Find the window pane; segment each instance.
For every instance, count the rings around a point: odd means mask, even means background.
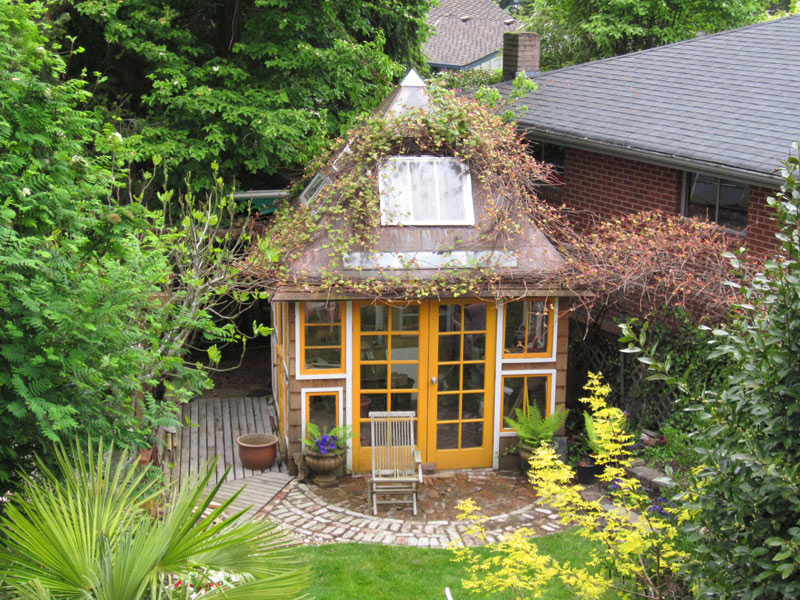
[[[336,323],[341,321],[340,314],[340,308],[339,303],[331,302],[304,302],[305,318],[306,324],[323,323]]]
[[[387,394],[383,394],[367,393],[369,394],[362,393],[360,397],[360,415],[361,419],[369,419],[369,413],[372,411],[387,411]]]
[[[391,367],[391,387],[394,389],[416,389],[418,386],[418,364],[399,364],[393,363]]]
[[[392,331],[419,331],[419,305],[410,305],[405,307],[394,307],[391,309],[392,321]]]
[[[461,448],[468,448],[479,447],[482,445],[483,437],[483,423],[479,422],[473,423],[462,423],[462,433]]]
[[[441,391],[452,391],[460,389],[460,367],[457,363],[456,365],[440,365],[438,373],[438,389]]]
[[[464,312],[465,323],[464,330],[466,331],[486,331],[486,304],[482,303],[464,305]]]
[[[524,310],[524,303],[520,302],[514,302],[505,304],[505,331],[504,352],[507,354],[524,353],[525,349],[525,333]]]
[[[748,190],[746,185],[727,180],[720,180],[720,195],[718,211],[718,223],[723,226],[739,230],[746,228],[747,224],[748,198]]]
[[[468,178],[462,163],[452,160],[447,161],[441,161],[437,164],[439,191],[439,201],[441,220],[449,222],[459,223],[465,221],[467,217],[465,209],[465,182]]]
[[[401,392],[391,394],[391,410],[396,411],[417,411],[417,392]]]
[[[323,432],[328,431],[337,425],[336,402],[336,394],[312,394],[308,396],[309,422],[318,425]]]
[[[464,364],[463,387],[464,390],[471,390],[484,389],[484,376],[485,366],[484,362],[479,364]]]
[[[461,325],[461,304],[442,304],[439,308],[439,332],[459,332],[462,330]]]
[[[438,394],[437,413],[437,420],[442,421],[459,419],[459,394]]]
[[[484,394],[482,393],[464,393],[462,399],[462,419],[483,419]]]
[[[543,352],[547,350],[549,315],[548,304],[542,300],[536,300],[534,301],[526,301],[528,322],[528,335],[526,353],[532,353]]]
[[[457,362],[461,360],[461,334],[451,334],[449,335],[440,335],[438,340],[439,344],[439,362]]]
[[[335,325],[329,326],[325,325],[313,325],[305,327],[306,336],[305,343],[306,346],[340,346],[340,325]]]
[[[463,357],[465,361],[476,360],[481,360],[485,359],[485,334],[466,334],[464,337],[464,355]]]
[[[388,337],[384,335],[364,335],[360,337],[361,352],[360,352],[361,360],[368,361],[387,360]]]
[[[409,221],[409,210],[406,203],[407,199],[407,177],[408,167],[406,162],[389,159],[381,167],[379,177],[380,198],[382,221],[387,224],[400,224]]]
[[[429,159],[409,161],[409,189],[405,191],[410,201],[412,222],[438,222],[436,195],[435,174],[436,165]]]
[[[458,437],[459,423],[453,423],[451,424],[439,424],[437,427],[437,449],[458,449]]]
[[[531,376],[527,378],[528,400],[528,404],[537,407],[541,416],[546,416],[548,412],[547,408],[548,404],[547,393],[547,378],[544,376]]]
[[[387,389],[387,367],[385,364],[381,365],[373,365],[361,364],[361,389]]]
[[[516,408],[524,410],[525,398],[524,390],[525,377],[503,377],[503,428],[509,427],[505,420],[505,417],[510,417],[516,420]]]
[[[388,311],[386,306],[380,305],[368,305],[361,307],[360,311],[361,323],[361,331],[388,331]]]
[[[418,360],[419,354],[419,344],[417,335],[392,335],[392,341],[391,358],[396,361],[399,360]]]
[[[316,348],[312,349],[308,348],[305,351],[306,369],[341,369],[341,348]]]

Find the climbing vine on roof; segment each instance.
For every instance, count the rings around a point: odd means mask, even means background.
[[[374,114],[340,141],[336,150],[308,167],[307,176],[322,173],[328,182],[307,202],[288,201],[279,209],[258,250],[251,257],[251,270],[271,287],[343,296],[354,295],[377,299],[417,299],[426,297],[471,296],[515,297],[529,290],[570,290],[587,309],[608,309],[643,315],[664,304],[682,305],[697,315],[723,315],[736,300],[735,289],[725,283],[735,275],[721,253],[734,249],[739,240],[715,225],[657,212],[645,212],[577,228],[572,211],[548,204],[537,196],[539,186],[554,183],[552,168],[535,160],[526,150],[526,142],[512,124],[504,122],[491,107],[442,89],[431,88],[432,110],[410,110],[394,116]],[[500,263],[446,264],[429,277],[415,276],[415,264],[407,264],[408,272],[376,268],[368,273],[343,268],[344,257],[350,252],[375,253],[382,225],[377,173],[388,156],[458,157],[467,164],[475,182],[487,190],[485,212],[474,226],[480,240],[496,249],[512,253],[527,221],[531,221],[565,258],[561,267],[525,273],[523,281],[513,281]],[[311,246],[326,257],[312,268],[296,263]],[[452,247],[431,249],[445,252],[465,249],[466,243],[456,242]],[[278,258],[273,263],[263,259],[268,253]]]

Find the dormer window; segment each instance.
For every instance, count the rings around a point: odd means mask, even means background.
[[[459,159],[448,157],[417,156],[413,157],[391,157],[380,167],[379,186],[382,225],[451,226],[471,226],[475,224],[470,173],[466,164]]]

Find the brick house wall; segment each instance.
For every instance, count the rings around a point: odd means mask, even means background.
[[[574,148],[566,148],[564,157],[563,184],[558,187],[548,187],[539,192],[543,199],[558,204],[564,203],[576,211],[576,219],[579,225],[588,226],[595,216],[606,218],[623,216],[641,210],[659,210],[670,213],[679,213],[681,209],[683,179],[683,171],[676,169]],[[748,213],[748,227],[744,242],[749,249],[762,253],[774,252],[779,246],[775,236],[775,222],[766,203],[767,196],[775,194],[775,190],[757,186],[750,186]]]

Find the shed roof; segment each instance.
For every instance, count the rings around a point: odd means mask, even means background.
[[[519,125],[530,130],[537,139],[590,149],[764,184],[777,184],[779,163],[787,158],[791,143],[800,140],[800,80],[794,72],[800,52],[800,14],[608,59],[590,62],[533,76],[539,88],[522,100],[529,109],[519,120]],[[510,93],[510,81],[498,85],[502,94]]]
[[[503,33],[517,30],[520,24],[491,0],[440,0],[438,5],[430,8],[428,23],[435,32],[424,45],[424,52],[433,66],[457,68],[468,66],[499,51],[503,45]]]

